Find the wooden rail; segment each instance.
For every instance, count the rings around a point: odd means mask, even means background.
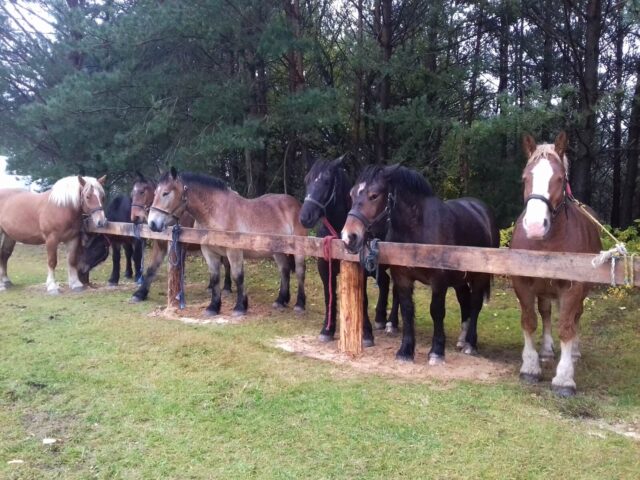
[[[380,242],[380,264],[465,271],[484,272],[493,274],[538,277],[609,284],[611,280],[611,266],[608,262],[596,268],[592,267],[593,254],[543,252],[502,248],[498,249],[486,248]],[[266,252],[293,254],[302,254],[306,256],[323,257],[322,238],[212,231],[204,229],[182,228],[180,242]],[[361,283],[353,283],[353,279],[361,269],[358,256],[347,252],[342,240],[332,240],[332,257],[343,262],[342,271],[348,270],[351,274],[342,276],[343,285],[338,289],[341,325],[350,325],[347,332],[341,329],[341,335],[361,339],[362,324],[361,309],[355,305],[359,295],[347,295],[350,290],[361,288]],[[87,230],[97,233],[125,236],[135,236],[134,227],[131,223],[109,222],[105,227],[99,228],[92,226]],[[142,238],[171,241],[172,236],[171,228],[161,232],[153,232],[144,224],[138,232]],[[175,308],[177,272],[171,270],[170,261],[170,284],[168,292],[168,305]],[[623,284],[625,276],[623,261],[617,261],[615,268],[615,284]],[[349,353],[359,355],[360,349],[344,339],[340,345]],[[640,259],[634,266],[633,285],[640,288]],[[347,289],[346,280],[347,276],[351,279]]]

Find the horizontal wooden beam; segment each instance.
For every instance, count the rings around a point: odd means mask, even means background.
[[[594,268],[591,263],[595,255],[574,253],[485,248],[380,242],[380,264],[479,272],[504,275],[512,275],[580,281],[609,284],[611,280],[610,263]],[[203,229],[183,228],[180,237],[181,242],[264,252],[277,252],[318,257],[323,257],[322,238],[215,231]],[[93,226],[88,230],[98,233],[126,236],[135,236],[133,224],[111,222],[101,229]],[[358,256],[346,251],[343,241],[335,239],[331,242],[333,258],[340,260],[358,261]],[[138,228],[140,236],[147,239],[171,240],[172,233],[170,228],[162,232],[153,232],[144,224]],[[615,282],[619,285],[624,282],[624,266],[622,261],[617,261],[615,271]],[[640,258],[635,260],[633,285],[640,288]]]

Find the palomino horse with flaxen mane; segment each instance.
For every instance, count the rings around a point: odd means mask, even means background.
[[[377,237],[391,242],[484,247],[499,247],[499,233],[491,210],[482,202],[473,198],[465,198],[443,201],[436,197],[427,181],[417,172],[397,165],[388,167],[370,166],[361,173],[352,190],[352,207],[342,232],[342,238],[350,252],[360,252],[368,238]],[[482,307],[484,298],[489,296],[491,276],[485,273],[463,272],[447,270],[391,266],[391,272],[403,319],[403,332],[401,346],[396,355],[397,360],[414,361],[415,344],[413,288],[416,280],[431,286],[432,294],[430,311],[434,324],[434,330],[431,349],[429,353],[429,365],[444,364],[445,346],[444,318],[446,292],[449,287],[454,287],[461,310],[462,331],[458,339],[458,347],[466,354],[477,354],[477,319]]]
[[[565,154],[568,144],[566,135],[563,131],[557,137],[554,145],[549,144],[537,145],[531,136],[524,136],[523,147],[528,160],[523,173],[525,209],[516,222],[510,248],[556,252],[597,253],[602,249],[597,226],[581,211],[568,190],[568,161]],[[576,393],[576,385],[574,379],[574,361],[580,356],[578,346],[578,322],[583,310],[583,302],[591,284],[581,282],[525,277],[512,277],[513,286],[520,303],[524,345],[520,375],[525,382],[537,382],[541,376],[540,358],[553,358],[553,343],[550,326],[551,318],[551,301],[557,301],[559,309],[559,335],[561,343],[561,354],[552,383],[552,389],[560,396],[570,396]],[[536,351],[533,335],[537,327],[536,300],[544,324],[543,341],[540,357]]]
[[[78,277],[77,265],[81,246],[80,235],[84,217],[90,217],[95,225],[102,226],[107,223],[102,206],[104,197],[103,186],[106,176],[97,180],[91,177],[72,176],[59,179],[50,190],[43,193],[36,193],[15,189],[0,189],[0,291],[11,285],[7,273],[7,262],[12,253],[16,242],[34,245],[46,244],[48,262],[47,291],[52,294],[58,293],[58,286],[55,280],[55,269],[57,265],[57,245],[62,242],[66,244],[68,249],[68,276],[69,288],[75,291],[83,289],[83,284]]]
[[[331,234],[327,224],[336,232],[341,231],[347,218],[347,214],[351,207],[350,191],[352,184],[343,166],[343,156],[331,161],[319,159],[314,162],[305,178],[306,194],[300,213],[300,221],[304,227],[311,228],[324,217],[323,223],[316,232],[319,237],[325,237]],[[325,312],[323,326],[319,336],[320,341],[333,341],[336,328],[336,289],[340,263],[335,260],[330,263],[320,256],[317,261],[318,271],[324,286]],[[377,329],[386,329],[388,333],[397,333],[398,321],[398,303],[395,296],[387,323],[387,308],[390,280],[385,267],[380,266],[375,277],[380,290],[375,312],[375,324]],[[363,309],[364,314],[363,345],[372,346],[374,342],[372,329],[368,314],[368,298],[365,290]]]
[[[159,181],[148,217],[148,224],[153,231],[162,231],[173,218],[179,218],[185,211],[192,215],[198,225],[208,229],[249,233],[306,236],[308,231],[299,223],[300,202],[292,196],[280,194],[269,194],[253,199],[246,199],[227,187],[226,183],[219,179],[201,174],[183,173],[179,175],[173,167],[170,172],[163,175]],[[219,247],[211,247],[202,245],[202,252],[208,265],[213,285],[211,302],[204,313],[215,315],[219,313],[221,305],[219,280],[221,255],[227,256],[230,264],[232,277],[237,287],[237,300],[233,313],[238,316],[246,313],[248,302],[244,281],[244,258],[259,258],[274,257],[281,274],[280,291],[273,307],[281,308],[288,304],[290,297],[289,283],[292,265],[290,255],[278,253],[258,252]],[[306,299],[304,288],[305,272],[304,255],[294,255],[295,271],[298,282],[297,300],[294,311],[304,311]]]

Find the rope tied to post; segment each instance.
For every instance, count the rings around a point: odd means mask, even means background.
[[[181,228],[179,224],[175,224],[172,229],[172,238],[168,257],[168,261],[171,265],[171,266],[179,268],[179,291],[176,298],[179,302],[179,309],[184,309],[186,305],[185,301],[184,286],[184,262],[183,247],[179,240],[181,232]],[[172,253],[174,257],[172,261]]]
[[[330,233],[323,238],[323,258],[328,263],[329,273],[329,303],[327,313],[327,329],[330,329],[333,323],[332,312],[332,308],[334,300],[333,284],[332,279],[332,260],[331,243],[333,239],[339,239],[335,229],[325,217],[323,217],[322,222],[329,232]]]

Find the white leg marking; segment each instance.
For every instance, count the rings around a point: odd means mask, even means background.
[[[48,273],[46,282],[47,292],[53,294],[59,293],[58,292],[58,288],[59,288],[55,280],[55,272],[52,268],[48,268]]]
[[[581,355],[579,343],[579,338],[577,334],[576,335],[573,340],[572,357],[574,362],[575,362],[581,358]]]
[[[469,323],[468,319],[467,321],[462,322],[461,325],[461,329],[456,345],[457,348],[463,348],[466,344],[466,337],[468,329]]]
[[[576,385],[574,379],[574,367],[572,357],[574,339],[566,342],[561,342],[561,356],[556,371],[556,375],[552,381],[552,385],[560,387],[569,387],[575,389]]]
[[[524,346],[522,354],[522,358],[523,362],[520,371],[521,374],[539,376],[542,372],[539,361],[539,357],[535,347],[535,343],[531,334],[523,330],[524,340]]]

